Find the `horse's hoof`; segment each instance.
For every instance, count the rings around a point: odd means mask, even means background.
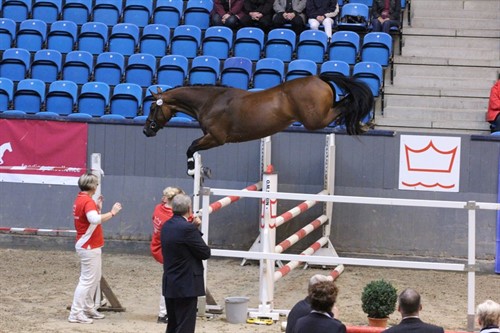
[[[206,167],[202,167],[201,171],[203,176],[208,177],[206,178],[211,178],[212,176],[212,172],[210,168]]]
[[[194,173],[194,169],[188,169],[187,171],[187,175],[193,177],[194,177],[195,171]]]

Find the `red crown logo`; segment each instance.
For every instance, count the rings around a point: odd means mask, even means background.
[[[428,145],[421,149],[414,149],[405,145],[405,151],[408,171],[427,172],[435,172],[450,173],[452,169],[458,147],[458,146],[448,151],[443,151],[439,149],[434,145],[432,140],[430,140]]]

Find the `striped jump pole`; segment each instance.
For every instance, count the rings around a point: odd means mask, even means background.
[[[209,214],[219,210],[222,208],[227,206],[239,200],[242,197],[236,196],[228,196],[214,202],[209,205]],[[262,189],[262,182],[260,181],[250,186],[249,186],[242,190],[243,191],[258,191]]]
[[[55,236],[74,235],[76,232],[76,230],[53,229],[33,228],[6,227],[5,227],[0,227],[0,232],[5,233],[17,233],[35,235],[51,235]]]
[[[283,252],[313,231],[317,229],[329,220],[326,215],[322,215],[316,219],[308,224],[292,235],[283,241],[275,247],[275,253],[281,253]]]
[[[288,211],[282,214],[276,218],[276,227],[280,226],[295,217],[303,213],[311,208],[316,205],[317,201],[308,200],[294,207]],[[319,192],[318,195],[324,195],[329,193],[325,190]]]

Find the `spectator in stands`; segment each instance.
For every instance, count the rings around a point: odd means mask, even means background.
[[[372,12],[373,17],[372,22],[372,32],[382,32],[389,33],[392,26],[400,27],[401,4],[401,0],[373,0]]]
[[[163,258],[161,250],[161,245],[160,232],[163,224],[173,216],[173,212],[171,206],[171,200],[179,193],[185,194],[183,190],[177,187],[168,187],[163,190],[163,195],[161,201],[161,203],[157,204],[152,215],[153,231],[150,247],[151,253],[154,258],[158,263],[163,264]],[[157,321],[159,323],[167,323],[168,319],[164,297],[161,294],[159,313]]]
[[[274,15],[273,6],[274,0],[244,0],[244,10],[248,15],[243,17],[241,20],[243,26],[255,26],[263,30],[267,34],[271,28],[273,13]]]
[[[490,129],[492,133],[500,130],[500,116],[499,118],[500,110],[500,78],[493,86],[491,89],[490,94],[488,108],[486,116],[486,120],[490,123]]]
[[[346,326],[341,322],[333,317],[332,310],[337,298],[338,289],[333,281],[322,281],[314,284],[311,288],[309,296],[312,310],[309,314],[298,319],[292,332],[295,333],[308,333],[312,332],[317,333],[346,333]]]
[[[211,13],[211,26],[224,26],[228,27],[232,29],[237,29],[242,26],[241,20],[248,20],[247,15],[244,10],[244,0],[215,0],[213,9]]]
[[[478,323],[481,327],[480,333],[500,333],[500,304],[497,303],[491,300],[486,300],[486,301],[478,305],[476,309],[476,314]]]
[[[275,13],[273,19],[273,23],[274,27],[278,28],[282,27],[286,24],[291,24],[292,28],[298,37],[305,27],[305,16],[306,0],[274,0],[273,8]]]
[[[383,333],[401,333],[405,332],[424,333],[444,333],[444,328],[422,322],[419,317],[419,314],[422,309],[421,300],[419,293],[411,288],[406,288],[399,296],[398,310],[401,314],[402,318],[401,323],[383,331]]]
[[[328,41],[330,41],[332,34],[332,30],[334,23],[334,18],[339,14],[339,8],[337,0],[307,0],[306,10],[308,18],[308,23],[311,29],[318,30],[321,23],[324,28],[324,30],[328,37]]]

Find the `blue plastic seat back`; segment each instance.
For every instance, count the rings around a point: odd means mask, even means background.
[[[285,81],[289,81],[298,78],[317,74],[317,65],[314,61],[306,59],[297,59],[290,62],[288,66],[287,72],[285,77]]]
[[[217,57],[211,56],[199,56],[193,59],[189,73],[189,84],[216,84],[219,78],[220,72],[220,61]]]
[[[95,22],[101,22],[109,26],[113,26],[117,24],[122,14],[122,0],[95,0],[94,6],[92,10],[93,20]]]
[[[242,57],[233,57],[225,60],[221,74],[221,84],[233,87],[242,89],[247,90],[252,76],[252,62],[248,58]]]
[[[228,58],[232,47],[233,32],[230,28],[222,26],[214,26],[208,28],[205,33],[202,43],[202,51],[203,55],[208,55],[216,57],[222,60]]]
[[[118,85],[114,87],[112,98],[111,96],[110,108],[111,114],[116,114],[121,115],[126,118],[133,118],[138,115],[138,112],[142,103],[142,88],[138,85],[131,83],[123,83]]]
[[[332,36],[331,41],[329,45],[328,56],[329,60],[338,60],[347,62],[350,65],[354,65],[357,61],[359,52],[360,44],[360,37],[357,32],[349,31],[336,31]]]
[[[115,52],[106,52],[98,55],[95,66],[94,71],[94,77],[95,81],[104,82],[110,85],[116,85],[120,83],[124,72],[125,64],[125,59],[123,55],[119,53]]]
[[[366,83],[372,91],[373,95],[377,98],[380,94],[380,90],[383,85],[383,69],[381,65],[377,63],[373,62],[359,62],[354,66],[352,76]]]
[[[347,3],[342,6],[340,20],[337,26],[339,30],[347,30],[365,32],[368,28],[370,23],[369,20],[369,7],[364,4],[358,3]]]
[[[88,22],[82,25],[80,33],[78,37],[78,46],[79,50],[84,51],[90,52],[92,54],[99,54],[104,52],[108,39],[108,27],[104,23],[98,22]]]
[[[47,48],[50,49],[56,50],[62,53],[67,53],[73,51],[75,43],[78,37],[78,28],[75,22],[69,21],[57,21],[53,23],[52,22],[49,33],[47,37]]]
[[[128,83],[135,83],[143,87],[147,87],[151,85],[153,81],[154,76],[156,72],[156,59],[153,55],[146,53],[137,53],[130,56],[128,62],[125,73],[125,81]]]
[[[131,23],[136,25],[141,28],[145,27],[149,23],[152,12],[153,4],[153,0],[126,0],[124,9],[123,10],[123,23]]]
[[[58,113],[60,115],[67,115],[73,112],[73,110],[76,104],[78,87],[73,81],[67,81],[61,80],[59,81],[55,81],[50,84],[48,92],[46,98],[46,111]]]
[[[387,67],[389,63],[392,56],[392,45],[393,41],[391,35],[381,32],[370,32],[364,36],[361,48],[361,61],[378,62],[382,67]]]
[[[188,58],[193,58],[197,56],[201,41],[201,30],[199,27],[192,25],[181,25],[175,28],[173,36],[171,40],[171,54],[182,55]]]
[[[90,14],[92,10],[92,0],[66,0],[62,8],[62,19],[68,21],[72,21],[78,25],[82,25],[89,21]]]
[[[154,100],[153,96],[151,95],[151,91],[155,93],[157,93],[157,87],[160,87],[162,91],[163,92],[172,88],[171,86],[159,84],[155,84],[148,87],[145,92],[145,96],[142,102],[142,106],[143,116],[148,116],[150,112],[151,106],[151,105]]]
[[[256,64],[255,70],[253,74],[253,84],[254,88],[265,89],[281,84],[283,81],[285,70],[285,66],[283,61],[279,59],[275,58],[264,58],[259,60]]]
[[[317,63],[322,63],[324,60],[328,42],[328,37],[324,31],[320,30],[305,30],[300,34],[299,41],[297,45],[297,59],[308,59],[313,61]]]
[[[5,111],[9,109],[10,104],[12,101],[14,90],[14,85],[13,81],[7,78],[1,77],[0,78],[0,111]]]
[[[283,60],[284,62],[288,62],[292,60],[293,52],[295,51],[296,35],[293,30],[280,28],[271,30],[268,34],[267,41],[265,45],[265,57],[270,58],[277,58]]]
[[[64,62],[62,72],[62,76],[63,80],[73,81],[78,84],[83,84],[89,81],[89,77],[93,70],[93,57],[91,53],[84,51],[72,51],[67,54]]]
[[[210,13],[213,8],[213,0],[188,0],[184,12],[184,24],[189,25],[194,25],[202,29],[208,29],[210,22]]]
[[[174,28],[180,25],[183,13],[184,0],[157,0],[156,6],[154,10],[153,17],[153,23],[158,24],[162,24],[166,25],[170,28]]]
[[[139,41],[139,28],[137,25],[129,23],[121,23],[113,26],[111,34],[109,38],[109,51],[119,53],[125,56],[130,56],[134,53]]]
[[[25,49],[17,48],[11,48],[4,51],[0,65],[0,77],[5,77],[10,79],[14,81],[20,81],[25,79],[27,73],[30,65],[30,60],[31,56],[29,52]]]
[[[7,0],[2,2],[3,5],[2,9],[3,17],[11,19],[18,23],[28,19],[31,12],[32,0]]]
[[[88,114],[94,116],[100,116],[104,115],[109,104],[110,94],[111,90],[108,84],[101,82],[88,82],[83,85],[80,93],[78,97],[78,112]]]
[[[20,81],[14,94],[14,107],[15,109],[24,111],[28,113],[36,113],[40,111],[44,102],[45,98],[45,84],[43,81],[36,79],[26,79]]]
[[[258,61],[261,57],[262,50],[264,46],[264,40],[265,36],[264,31],[259,28],[251,27],[245,27],[239,29],[236,33],[234,44],[233,51],[234,56],[243,56],[248,58],[253,61]]]
[[[358,4],[360,3],[365,5],[369,7],[370,8],[371,8],[373,4],[373,0],[349,0],[349,3],[358,3]]]
[[[50,24],[58,20],[61,12],[62,6],[62,0],[34,0],[31,11],[33,19],[38,19]]]
[[[140,40],[140,53],[147,53],[151,54],[156,57],[161,57],[166,55],[168,47],[170,43],[170,31],[169,27],[163,24],[150,24],[145,26],[143,30],[142,36]]]
[[[14,41],[16,37],[16,24],[14,20],[6,18],[1,18],[0,21],[0,51],[3,51],[12,47]]]
[[[40,79],[46,83],[49,83],[57,80],[62,66],[62,54],[56,50],[52,50],[47,49],[43,50],[40,50],[35,53],[31,67],[31,77],[36,79]]]
[[[320,74],[326,73],[333,74],[338,74],[347,77],[351,76],[350,75],[350,68],[349,64],[343,61],[331,60],[327,61],[325,61],[321,66],[320,70]]]
[[[18,48],[23,48],[29,51],[34,52],[38,50],[42,49],[44,43],[46,38],[47,32],[47,24],[43,21],[34,19],[26,20],[21,23],[17,35],[16,39]]]
[[[159,66],[157,72],[157,80],[158,84],[167,85],[173,87],[179,86],[183,85],[188,72],[188,60],[186,57],[179,55],[168,55],[161,58]]]

